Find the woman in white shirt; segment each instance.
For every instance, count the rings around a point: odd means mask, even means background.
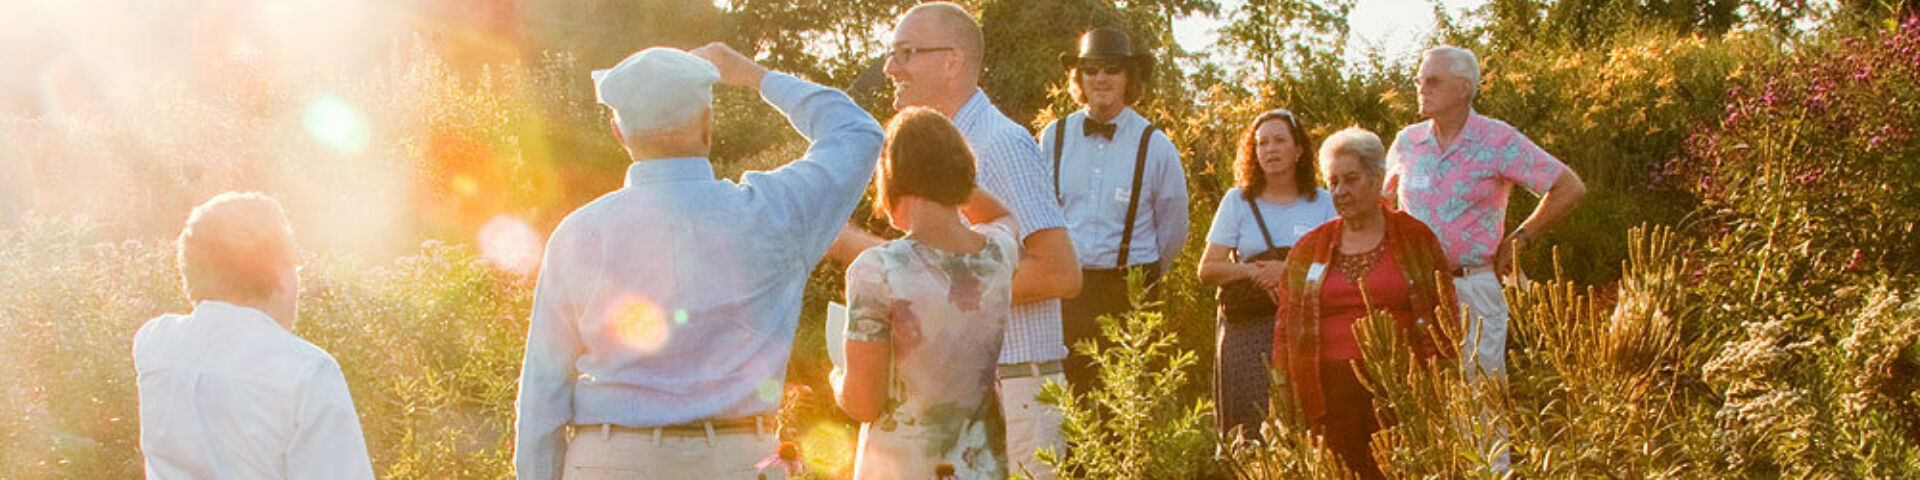
[[[1276,310],[1270,294],[1280,278],[1287,249],[1306,233],[1336,217],[1329,193],[1318,187],[1313,141],[1291,111],[1277,108],[1257,116],[1241,135],[1235,166],[1236,186],[1224,195],[1215,214],[1197,274],[1203,283],[1221,286],[1215,379],[1216,415],[1220,435],[1231,441],[1236,427],[1247,437],[1255,436],[1266,415],[1270,380],[1268,367]]]

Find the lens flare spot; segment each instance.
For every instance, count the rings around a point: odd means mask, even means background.
[[[854,435],[843,425],[829,421],[823,421],[815,424],[799,435],[797,443],[806,462],[817,472],[824,472],[831,475],[841,472],[850,472],[854,455]]]
[[[356,154],[365,150],[371,140],[371,127],[365,116],[351,105],[339,97],[331,95],[323,95],[308,104],[303,113],[303,123],[309,134],[321,145],[340,153],[349,154]]]
[[[457,174],[452,180],[452,185],[454,192],[463,197],[472,197],[480,192],[480,182],[471,176],[464,174]]]
[[[800,435],[798,443],[803,459],[817,472],[845,472],[851,470],[854,454],[854,436],[847,427],[831,422],[821,422]]]
[[[628,296],[610,304],[606,325],[611,337],[641,352],[652,353],[661,349],[670,336],[670,329],[664,314],[654,303],[643,298]]]
[[[675,325],[685,325],[688,321],[689,316],[685,309],[680,309],[675,311],[673,319]]]
[[[489,263],[502,270],[518,275],[529,275],[535,272],[542,256],[542,242],[540,236],[529,223],[516,217],[499,214],[486,223],[479,232],[477,240],[482,255]]]
[[[761,400],[771,404],[778,404],[781,400],[784,387],[784,382],[781,380],[769,379],[759,383],[757,387],[757,393]]]

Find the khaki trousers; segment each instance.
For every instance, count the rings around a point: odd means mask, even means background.
[[[578,430],[570,440],[564,461],[563,480],[641,479],[754,480],[760,478],[756,464],[776,454],[779,442],[771,428],[762,433],[721,433],[710,436],[704,434],[691,436],[653,435],[650,430],[606,430],[588,427]],[[784,472],[768,472],[767,479],[785,479]]]
[[[1461,359],[1467,378],[1482,381],[1504,381],[1506,374],[1505,356],[1508,333],[1509,310],[1499,278],[1493,272],[1482,269],[1454,279],[1457,294],[1466,309],[1465,328],[1462,332]],[[1499,474],[1510,470],[1510,452],[1504,450],[1494,456],[1490,462],[1494,473]],[[1489,438],[1483,439],[1482,449],[1491,449],[1495,442],[1503,443],[1509,440],[1504,427],[1494,428]]]
[[[1008,472],[1017,475],[1025,473],[1035,480],[1053,480],[1058,476],[1052,468],[1038,461],[1036,454],[1037,450],[1048,449],[1059,455],[1065,455],[1066,444],[1062,430],[1063,415],[1058,407],[1040,402],[1036,398],[1042,386],[1048,381],[1065,383],[1065,375],[1055,373],[1046,375],[1003,378],[999,381],[999,390],[1006,424]]]

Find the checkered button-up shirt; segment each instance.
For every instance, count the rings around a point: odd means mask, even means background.
[[[953,121],[977,156],[977,184],[1005,204],[1018,221],[1021,239],[1041,230],[1067,227],[1049,184],[1046,161],[1032,134],[1000,112],[982,91],[977,90],[954,116]],[[1060,360],[1067,356],[1061,325],[1060,303],[1058,298],[1015,304],[1004,334],[999,363],[1006,364]]]

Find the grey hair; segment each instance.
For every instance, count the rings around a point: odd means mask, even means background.
[[[1322,172],[1330,172],[1331,168],[1326,168],[1327,163],[1343,155],[1351,155],[1359,158],[1366,169],[1372,174],[1381,175],[1385,173],[1385,164],[1386,148],[1378,135],[1358,126],[1350,126],[1331,135],[1322,142],[1319,152]]]
[[[1448,71],[1468,81],[1471,95],[1477,97],[1481,81],[1481,73],[1477,56],[1471,51],[1463,48],[1452,46],[1439,46],[1426,50],[1422,56],[1445,59]]]
[[[713,107],[710,105],[706,108],[696,112],[687,118],[678,122],[644,128],[637,127],[623,121],[616,110],[613,120],[623,136],[631,140],[660,136],[664,134],[671,134],[698,127],[711,117]]]

